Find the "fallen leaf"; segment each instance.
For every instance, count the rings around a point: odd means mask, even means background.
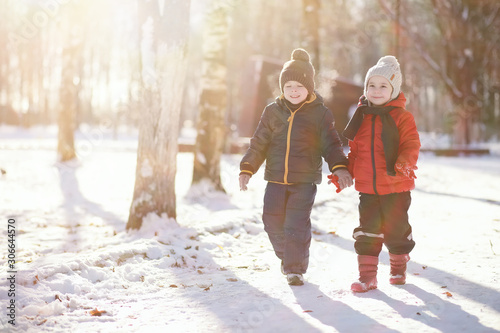
[[[178,288],[178,286],[174,284],[172,284],[168,287],[173,288]]]
[[[441,286],[441,288],[446,288],[448,286],[444,285],[446,286]]]
[[[314,230],[311,232],[315,235],[321,235],[322,233],[318,231]]]
[[[424,270],[427,269],[428,266],[422,266],[422,267]]]
[[[102,314],[106,314],[107,312],[103,310],[104,311],[101,311],[96,308],[96,309],[90,311],[91,316],[101,316]]]
[[[414,273],[414,275],[421,275],[418,273]]]
[[[446,293],[442,293],[444,294],[448,297],[452,297],[453,295],[449,292],[444,292]]]
[[[233,282],[237,282],[239,280],[235,278],[228,278],[227,281]]]
[[[418,315],[421,315],[421,313],[419,312],[415,313]]]
[[[330,233],[329,231],[329,234],[336,235],[336,232],[335,231],[331,231]]]
[[[204,274],[203,271],[202,271],[198,269],[197,272],[197,273],[201,275],[202,274]]]
[[[59,296],[59,295],[56,294],[55,296],[55,300],[59,300],[61,303],[62,301]]]
[[[37,326],[40,326],[46,322],[47,322],[47,319],[44,319],[44,320],[37,324]]]
[[[211,289],[209,288],[213,286],[213,284],[208,285],[206,284],[197,284],[197,286],[205,290],[205,291],[209,291]]]
[[[305,310],[302,312],[307,313],[314,312],[311,310]]]

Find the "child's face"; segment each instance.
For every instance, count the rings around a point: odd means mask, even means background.
[[[367,94],[366,98],[374,105],[380,106],[386,104],[390,100],[393,88],[389,82],[385,77],[376,75],[370,78],[367,85]]]
[[[284,85],[283,92],[285,99],[292,103],[293,104],[298,104],[306,100],[308,94],[308,90],[300,83],[296,81],[287,81]]]

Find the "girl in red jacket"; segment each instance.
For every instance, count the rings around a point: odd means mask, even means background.
[[[409,254],[415,244],[412,237],[412,230],[408,220],[408,211],[411,201],[410,190],[415,188],[415,172],[420,146],[420,141],[413,115],[405,109],[406,99],[400,90],[402,79],[399,63],[394,56],[383,56],[376,65],[368,70],[365,80],[365,89],[355,113],[342,134],[349,139],[350,151],[348,155],[349,170],[355,180],[355,188],[359,192],[359,203],[360,225],[354,229],[355,250],[358,255],[359,280],[352,284],[351,291],[362,292],[377,288],[377,275],[378,256],[384,243],[389,250],[391,267],[390,284],[404,284],[406,276],[406,264],[409,259]]]

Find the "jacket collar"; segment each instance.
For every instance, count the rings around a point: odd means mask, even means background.
[[[403,92],[399,92],[401,93],[394,99],[388,102],[384,105],[382,106],[391,106],[399,108],[405,108],[406,104],[406,99]]]
[[[323,101],[322,97],[314,92],[308,96],[308,98],[302,104],[298,105],[297,104],[297,109],[300,108],[306,104],[314,105],[322,102]],[[275,99],[276,103],[280,106],[286,109],[288,109],[287,105],[286,104],[286,99],[285,99],[283,94],[282,94]]]

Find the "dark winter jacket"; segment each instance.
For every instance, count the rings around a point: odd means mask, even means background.
[[[251,140],[250,145],[240,164],[241,172],[253,175],[266,160],[264,180],[284,184],[303,183],[311,183],[320,184],[322,177],[322,156],[328,164],[330,170],[347,166],[347,159],[342,150],[340,138],[334,127],[333,115],[329,109],[324,106],[322,97],[314,93],[302,105],[295,110],[291,109],[286,105],[284,97],[278,97],[275,102],[268,105],[264,110],[257,128]]]
[[[355,189],[362,193],[382,195],[409,191],[415,188],[414,180],[398,172],[393,175],[388,171],[394,168],[387,167],[387,160],[384,151],[384,147],[387,152],[387,142],[385,148],[382,138],[383,126],[381,116],[376,114],[364,113],[361,124],[353,139],[349,141],[350,151],[348,155],[349,163],[348,169],[355,180]],[[395,164],[401,163],[412,167],[416,167],[420,146],[420,141],[413,115],[405,109],[406,99],[402,92],[397,98],[387,103],[384,107],[394,107],[389,113],[397,127],[397,134],[399,138],[396,149]]]

